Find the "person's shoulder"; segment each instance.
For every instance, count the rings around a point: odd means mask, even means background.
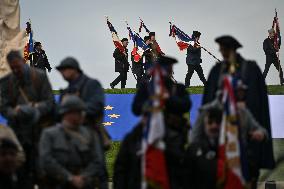
[[[57,125],[52,126],[44,129],[42,132],[43,136],[44,134],[47,135],[55,135],[61,132],[61,126],[57,124]]]
[[[90,76],[84,75],[84,78],[85,76],[87,80],[87,84],[89,85],[96,86],[100,86],[101,87],[102,86],[98,79],[89,77]]]
[[[40,77],[47,77],[45,72],[43,70],[33,67],[29,67],[29,68],[33,75],[33,73],[34,73]]]

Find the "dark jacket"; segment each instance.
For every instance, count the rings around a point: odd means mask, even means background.
[[[187,64],[196,65],[200,64],[202,62],[201,55],[201,48],[197,48],[192,46],[193,45],[189,45],[189,47],[187,49],[187,53],[186,62]]]
[[[93,132],[89,132],[89,130],[82,126],[79,127],[77,131],[68,130],[61,124],[59,124],[54,127],[50,128],[43,131],[40,141],[39,150],[40,148],[40,163],[49,182],[50,183],[54,182],[54,189],[56,185],[59,189],[67,188],[70,177],[74,175],[80,175],[85,177],[88,184],[88,187],[83,188],[94,188],[94,177],[102,174],[102,163],[98,157],[99,155],[99,145],[97,136],[95,136]]]
[[[237,73],[244,83],[244,84],[248,86],[248,89],[246,93],[246,103],[247,107],[254,117],[258,123],[266,129],[268,133],[268,140],[260,144],[254,142],[250,142],[250,148],[254,149],[255,159],[259,167],[264,168],[273,168],[275,165],[273,154],[271,131],[270,118],[268,101],[267,88],[261,71],[256,62],[252,61],[247,61],[243,59],[239,54],[236,61],[240,64],[237,69]],[[216,92],[220,87],[220,75],[227,72],[228,67],[226,62],[222,62],[216,64],[211,70],[205,87],[202,102],[203,105],[214,100]]]
[[[128,50],[129,49],[125,48],[126,55],[122,53],[119,49],[120,48],[116,48],[113,54],[113,56],[115,59],[115,72],[128,72],[129,68],[128,55]]]
[[[101,85],[98,80],[90,78],[84,74],[82,73],[78,79],[69,83],[68,87],[61,92],[61,97],[66,94],[75,94],[79,96],[84,102],[86,106],[86,115],[88,120],[89,116],[91,118],[97,118],[102,116],[104,112],[104,100],[105,102],[104,92]]]
[[[29,59],[31,62],[30,66],[31,65],[33,67],[40,69],[44,71],[46,71],[46,68],[49,72],[52,69],[50,65],[46,54],[44,50],[38,51],[36,51],[36,49],[34,53],[30,55]]]
[[[114,168],[113,185],[113,189],[141,189],[141,155],[142,157],[141,149],[141,145],[143,129],[144,125],[140,123],[128,134],[126,136],[123,141],[115,162]],[[166,145],[165,155],[170,185],[170,188],[177,189],[181,189],[183,184],[183,178],[184,168],[183,161],[185,152],[185,148],[187,136],[187,129],[181,125],[179,125],[179,129],[172,128],[167,126],[166,129],[166,135],[164,140]]]
[[[132,70],[134,74],[139,75],[139,74],[143,74],[143,57],[137,62],[134,61],[134,58],[132,54],[131,56],[132,66]]]
[[[184,188],[193,189],[215,189],[216,187],[217,169],[217,145],[212,145],[205,139],[203,139],[198,142],[194,143],[191,144],[186,153],[184,163],[185,161],[184,168],[185,166],[184,183]]]
[[[144,70],[148,71],[147,70],[151,67],[152,67],[153,63],[153,55],[151,49],[149,49],[145,51],[143,55],[145,57],[144,66]]]
[[[277,56],[276,53],[277,51],[274,46],[274,39],[266,38],[263,43],[263,49],[265,53],[266,57],[266,61],[268,62],[272,62],[276,60],[277,60]]]
[[[49,126],[44,123],[47,118],[52,119],[52,115],[54,106],[54,99],[51,86],[45,73],[39,70],[32,68],[25,64],[24,71],[24,75],[23,79],[19,80],[16,76],[12,74],[7,77],[1,84],[1,96],[0,111],[4,117],[8,120],[8,124],[13,128],[20,142],[23,144],[29,143],[30,145],[33,141],[31,140],[37,140],[31,135],[35,134],[39,134],[40,130],[40,126]],[[19,106],[25,110],[29,110],[24,112],[20,111],[18,114],[15,110],[15,106]],[[39,117],[39,121],[35,121],[35,112]],[[23,93],[20,92],[20,88],[22,89]]]

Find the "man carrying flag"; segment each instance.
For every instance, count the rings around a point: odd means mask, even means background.
[[[184,150],[187,143],[187,130],[188,132],[187,122],[183,115],[189,111],[191,104],[189,97],[184,85],[175,83],[171,80],[172,64],[176,63],[176,60],[168,57],[160,57],[155,65],[149,71],[152,75],[152,80],[148,83],[143,83],[139,88],[133,102],[132,109],[134,114],[138,116],[142,116],[142,120],[125,138],[122,144],[115,163],[113,182],[114,189],[134,189],[154,188],[167,189],[181,189],[183,185],[183,162]]]
[[[283,85],[284,83],[283,75],[283,71],[281,66],[280,63],[279,54],[279,50],[281,45],[281,41],[280,28],[277,15],[277,13],[275,10],[275,14],[276,14],[273,21],[272,28],[268,30],[269,36],[264,40],[263,45],[263,49],[265,53],[266,57],[266,61],[265,68],[263,74],[264,78],[266,78],[268,72],[271,65],[272,64],[273,64],[279,73],[280,80],[280,84]]]
[[[113,89],[120,81],[121,83],[121,88],[125,88],[127,79],[127,72],[129,71],[128,54],[128,48],[127,50],[128,43],[128,39],[126,38],[124,38],[120,41],[116,31],[113,26],[109,21],[107,17],[107,24],[110,30],[114,44],[116,48],[113,54],[113,56],[115,60],[115,72],[119,72],[119,76],[111,83],[110,82],[110,87]]]

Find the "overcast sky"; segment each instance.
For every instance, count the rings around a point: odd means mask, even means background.
[[[213,41],[217,37],[224,34],[230,34],[237,38],[244,46],[239,52],[246,58],[256,60],[263,71],[265,63],[265,57],[262,48],[262,42],[267,36],[267,30],[271,27],[274,14],[274,8],[278,8],[278,15],[280,22],[280,26],[284,27],[284,0],[180,0],[145,0],[141,1],[129,0],[123,0],[119,1],[115,0],[47,0],[20,0],[21,12],[21,27],[25,29],[25,23],[30,18],[32,22],[35,40],[41,41],[49,59],[51,65],[54,69],[48,74],[54,89],[64,88],[66,84],[59,73],[54,67],[59,64],[61,60],[67,56],[74,56],[80,63],[82,68],[87,75],[99,79],[105,88],[109,88],[109,83],[119,74],[114,72],[114,60],[112,56],[114,48],[110,32],[106,24],[105,16],[108,15],[120,38],[127,37],[128,33],[126,27],[125,20],[127,20],[130,26],[137,31],[139,26],[139,16],[143,19],[147,27],[152,31],[156,32],[157,39],[163,51],[167,54],[175,57],[180,61],[174,68],[175,73],[174,77],[180,82],[184,82],[187,67],[185,61],[185,52],[180,52],[177,47],[174,39],[169,37],[169,26],[168,22],[171,21],[185,32],[191,35],[193,30],[198,30],[202,33],[200,43],[221,59],[217,44]],[[215,60],[202,50],[203,67],[206,79],[211,68],[214,64]],[[274,67],[271,67],[267,77],[267,84],[279,84],[278,73]],[[132,74],[128,73],[127,88],[134,88],[136,83]],[[202,85],[196,73],[192,77],[192,85]],[[284,63],[284,51],[282,47],[280,55]],[[131,41],[129,45],[129,51],[133,46]],[[143,37],[147,33],[142,33]],[[283,31],[282,35],[284,39]]]

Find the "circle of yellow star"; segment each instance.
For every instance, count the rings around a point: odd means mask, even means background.
[[[115,114],[114,114],[107,115],[111,118],[115,118],[118,119],[120,116],[121,115]]]
[[[111,110],[115,107],[113,107],[109,105],[108,105],[103,108],[106,110]]]

